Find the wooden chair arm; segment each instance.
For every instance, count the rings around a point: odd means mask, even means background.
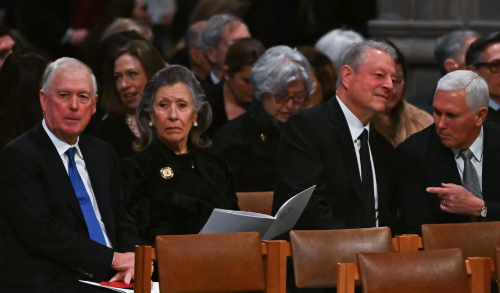
[[[263,245],[263,255],[268,256],[265,257],[266,265],[265,263],[267,279],[266,289],[266,293],[286,293],[286,281],[287,257],[291,255],[290,244],[286,241],[266,241]]]
[[[466,265],[467,273],[470,277],[469,281],[470,287],[472,293],[491,293],[491,278],[492,272],[495,272],[494,262],[491,258],[481,257],[471,257],[466,260]]]
[[[151,261],[155,260],[155,256],[154,249],[150,246],[137,245],[135,248],[135,263],[134,268],[135,272],[134,289],[134,293],[151,293],[151,276],[152,272]]]
[[[393,251],[397,251],[401,252],[408,251],[418,251],[420,247],[421,248],[422,248],[422,244],[421,237],[415,234],[402,234],[404,235],[399,235],[392,239],[393,249]]]
[[[354,293],[355,287],[355,281],[359,279],[359,274],[358,269],[356,265],[352,263],[338,263],[337,282],[337,293]]]

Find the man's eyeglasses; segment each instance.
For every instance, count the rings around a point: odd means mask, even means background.
[[[297,94],[293,95],[295,96],[291,96],[287,94],[278,94],[274,95],[276,102],[280,104],[284,104],[288,103],[288,102],[291,98],[295,104],[299,104],[303,103],[307,100],[308,96],[308,94],[306,93],[301,93]]]
[[[484,67],[488,67],[491,72],[494,73],[500,73],[500,60],[494,60],[490,62],[480,62],[473,65],[477,68],[484,66]]]

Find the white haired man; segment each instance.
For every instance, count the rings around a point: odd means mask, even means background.
[[[208,82],[210,82],[214,85],[218,83],[223,76],[223,68],[227,50],[232,41],[243,38],[251,37],[247,27],[240,19],[233,15],[229,14],[218,14],[211,17],[208,21],[201,35],[203,47],[207,58],[212,68],[210,73]]]
[[[397,223],[391,183],[393,146],[369,124],[374,117],[385,110],[387,100],[391,97],[396,73],[394,61],[396,54],[393,48],[381,42],[365,41],[350,46],[342,58],[342,66],[338,76],[337,96],[315,107],[300,111],[288,118],[282,129],[276,162],[278,177],[273,200],[273,214],[293,195],[313,185],[318,185],[294,229],[305,230],[346,229],[388,226],[395,230]]]
[[[500,128],[494,125],[483,124],[488,112],[488,85],[477,73],[465,70],[459,70],[446,74],[438,83],[433,104],[434,110],[434,124],[410,137],[397,148],[394,159],[395,165],[396,186],[405,233],[420,234],[422,224],[469,222],[474,221],[500,221],[500,188],[497,169],[500,164]]]
[[[43,121],[7,146],[0,156],[0,189],[3,193],[0,198],[1,230],[2,240],[0,244],[0,292],[20,293],[37,292],[109,292],[104,289],[80,283],[78,279],[89,280],[97,282],[109,280],[130,282],[134,275],[134,255],[133,250],[138,238],[137,231],[127,217],[120,203],[120,180],[116,156],[111,146],[97,139],[81,134],[94,113],[97,99],[95,78],[88,67],[76,59],[61,58],[49,65],[44,74],[40,100],[44,114]]]
[[[333,63],[338,72],[342,68],[341,60],[343,53],[348,49],[351,44],[363,42],[364,38],[358,33],[352,30],[334,29],[323,36],[319,39],[315,45],[315,48],[329,57]]]

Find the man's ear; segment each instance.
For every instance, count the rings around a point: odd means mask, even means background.
[[[194,64],[199,64],[200,62],[200,57],[204,57],[200,55],[202,55],[203,54],[201,50],[197,48],[191,48],[189,51],[189,53],[190,57]]]
[[[216,51],[212,46],[207,46],[205,49],[205,53],[207,58],[209,62],[213,64],[217,62],[216,57],[215,55]]]
[[[476,122],[476,126],[478,127],[482,125],[488,113],[488,109],[485,107],[481,107],[477,112],[477,114],[478,118]]]
[[[94,98],[93,105],[93,114],[95,114],[96,110],[96,106],[98,98],[98,96],[96,93]]]
[[[444,67],[447,72],[451,72],[459,69],[459,65],[454,59],[450,58],[449,58],[444,61]]]
[[[231,77],[229,75],[228,72],[228,66],[226,65],[224,65],[223,69],[224,79],[227,80]]]
[[[40,102],[42,109],[43,113],[45,113],[46,109],[46,105],[47,99],[48,98],[45,94],[43,90],[44,89],[40,90],[39,94]]]
[[[478,72],[477,68],[473,65],[468,65],[467,68],[467,70],[469,70],[477,73]]]
[[[347,89],[349,89],[352,79],[355,73],[354,72],[348,65],[343,65],[340,72],[341,78],[341,84]]]

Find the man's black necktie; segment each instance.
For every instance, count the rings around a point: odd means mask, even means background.
[[[368,143],[368,132],[365,128],[362,133],[359,137],[361,144],[360,152],[360,156],[362,179],[362,186],[364,217],[364,227],[375,227],[376,225],[375,205],[373,176],[371,163],[370,154]]]

